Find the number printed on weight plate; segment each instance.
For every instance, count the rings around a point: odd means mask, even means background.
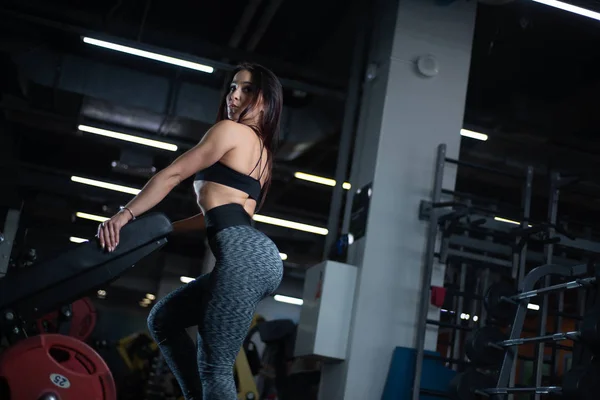
[[[64,389],[68,389],[70,386],[70,381],[65,377],[59,374],[51,374],[50,377],[51,382],[55,385],[59,387]]]

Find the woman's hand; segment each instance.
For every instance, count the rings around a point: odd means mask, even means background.
[[[127,211],[123,210],[116,214],[108,220],[99,225],[97,235],[101,248],[106,249],[110,252],[114,251],[120,240],[120,231],[122,227],[128,223],[132,216]]]

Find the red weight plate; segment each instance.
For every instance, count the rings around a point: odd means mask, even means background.
[[[86,297],[78,300],[72,304],[72,310],[73,314],[69,331],[69,335],[85,342],[93,332],[96,322],[97,317],[95,308],[89,298]]]
[[[52,393],[60,400],[117,400],[115,384],[111,372],[102,358],[90,347],[77,339],[62,335],[54,334],[41,334],[21,341],[8,349],[0,356],[0,377],[6,379],[13,399],[37,399],[46,394]]]
[[[47,314],[36,321],[37,327],[39,333],[44,333],[48,332],[53,333],[57,330],[56,322],[58,318],[58,311],[54,311]]]

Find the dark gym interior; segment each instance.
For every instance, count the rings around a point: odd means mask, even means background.
[[[234,372],[240,399],[365,399],[346,393],[335,398],[325,394],[328,358],[296,356],[294,349],[307,299],[308,271],[317,264],[333,261],[365,269],[368,254],[354,255],[348,223],[355,209],[361,137],[379,139],[362,125],[374,66],[373,56],[382,8],[404,2],[395,0],[305,1],[277,0],[195,1],[119,0],[107,1],[1,0],[0,11],[0,400],[120,400],[185,399],[147,329],[148,312],[162,296],[207,271],[213,260],[204,232],[170,237],[170,223],[198,213],[191,178],[177,186],[148,216],[127,227],[135,252],[103,258],[95,243],[98,224],[117,212],[157,173],[199,142],[215,121],[221,96],[236,64],[250,60],[270,68],[282,81],[284,97],[282,126],[269,195],[254,219],[255,226],[278,245],[285,275],[278,290],[260,303]],[[600,2],[569,0],[558,5],[528,0],[421,0],[428,7],[452,10],[476,2],[461,132],[448,140],[458,143],[458,154],[443,158],[444,138],[430,148],[432,176],[419,200],[401,212],[423,224],[421,297],[407,306],[419,318],[410,328],[418,338],[435,328],[435,346],[417,341],[411,346],[403,394],[392,395],[397,344],[388,347],[376,392],[368,399],[504,398],[597,398],[600,367],[594,356],[600,347],[600,299],[596,299],[600,274],[600,77]],[[81,353],[92,358],[76,366],[90,376],[70,384],[71,393],[19,397],[19,384],[56,390],[60,383],[35,372],[35,361],[67,363]],[[209,73],[93,44],[89,38],[212,67]],[[24,343],[51,348],[53,339],[68,349],[25,357]],[[170,144],[164,149],[115,138],[105,132]],[[456,171],[451,187],[436,193],[435,182],[449,169]],[[364,210],[365,240],[376,237]],[[357,360],[349,343],[348,361]],[[441,279],[431,276],[443,264]]]

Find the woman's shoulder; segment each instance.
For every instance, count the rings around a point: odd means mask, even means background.
[[[244,142],[248,140],[253,140],[256,136],[254,130],[247,125],[230,120],[222,120],[213,125],[209,131],[215,139],[219,140],[236,141],[240,141]]]
[[[222,130],[226,130],[232,132],[239,132],[250,133],[255,132],[249,126],[242,123],[236,122],[228,119],[224,119],[214,124],[211,129]]]

